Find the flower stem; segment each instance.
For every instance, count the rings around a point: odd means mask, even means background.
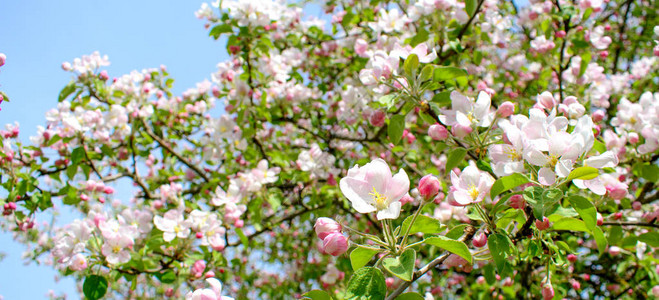
[[[409,233],[412,227],[421,211],[425,204],[425,201],[422,201],[421,203],[414,214],[410,224],[409,227],[407,227],[405,232],[403,236],[403,239],[401,245],[401,249],[403,249],[407,246],[406,245],[408,239]]]

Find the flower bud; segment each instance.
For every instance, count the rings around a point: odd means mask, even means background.
[[[553,287],[550,282],[548,282],[544,284],[542,288],[542,295],[544,300],[548,300],[553,299],[555,293],[554,292]]]
[[[323,251],[333,256],[338,256],[346,252],[348,248],[348,240],[343,234],[339,233],[331,233],[325,237],[323,241]]]
[[[550,92],[546,91],[537,96],[537,103],[541,105],[544,109],[549,109],[553,108],[556,104],[556,102],[553,96]]]
[[[573,263],[577,261],[577,256],[573,254],[568,254],[567,256],[567,260]]]
[[[428,135],[434,140],[441,141],[447,139],[448,135],[448,130],[443,126],[442,125],[437,123],[430,126],[428,130]]]
[[[372,125],[376,127],[382,127],[385,123],[386,113],[380,110],[376,110],[378,111],[373,112],[370,117],[369,119],[371,124]]]
[[[637,133],[633,132],[632,132],[628,134],[628,139],[630,143],[635,144],[639,142],[639,137]]]
[[[0,53],[0,67],[4,65],[6,60],[6,55],[4,53]]]
[[[579,281],[575,280],[572,280],[571,283],[573,289],[578,291],[581,288],[580,285]]]
[[[462,138],[466,136],[472,132],[474,130],[469,126],[458,124],[457,124],[452,127],[452,134],[457,137],[460,138]]]
[[[524,199],[522,195],[517,194],[510,197],[508,201],[510,206],[515,209],[524,209],[524,208],[526,204]]]
[[[437,178],[430,174],[423,177],[419,182],[418,189],[420,196],[422,196],[425,201],[431,201],[438,194],[441,187],[441,184]]]
[[[329,234],[334,233],[341,233],[341,225],[337,222],[330,218],[322,217],[318,218],[314,226],[316,233],[320,239],[325,239]]]
[[[535,222],[536,227],[540,230],[544,230],[549,228],[550,226],[549,221],[547,217],[543,217],[543,221],[537,220]]]
[[[63,62],[61,68],[65,71],[71,71],[72,69],[72,65],[68,62]]]
[[[608,250],[609,254],[613,255],[611,256],[616,256],[620,254],[622,249],[616,246],[610,246]]]
[[[602,226],[604,221],[603,216],[599,213],[597,213],[597,221],[596,221],[598,226]]]
[[[473,237],[472,244],[476,247],[482,247],[486,245],[487,243],[487,236],[482,232]]]
[[[497,110],[497,114],[501,117],[505,118],[513,114],[515,109],[515,105],[511,102],[510,101],[506,101],[499,106]]]

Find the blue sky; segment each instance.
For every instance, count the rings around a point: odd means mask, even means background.
[[[227,59],[223,44],[208,37],[208,31],[203,28],[204,22],[195,18],[194,13],[204,1],[157,1],[151,0],[129,1],[121,0],[109,1],[87,0],[47,1],[22,1],[0,0],[0,52],[6,54],[7,62],[0,70],[0,90],[6,93],[12,102],[1,104],[0,125],[18,121],[21,126],[21,138],[25,143],[36,131],[36,127],[45,123],[44,113],[56,106],[58,93],[72,79],[71,74],[60,70],[61,63],[96,51],[109,56],[111,64],[107,69],[111,78],[136,70],[158,67],[163,63],[175,80],[174,92],[179,93],[210,77],[217,63]],[[44,299],[48,290],[67,293],[70,299],[77,298],[75,284],[71,278],[54,282],[55,272],[48,266],[24,265],[21,256],[24,248],[12,240],[10,234],[0,232],[0,251],[7,255],[0,263],[0,293],[5,300],[24,299]],[[48,216],[42,215],[38,221],[45,221]]]

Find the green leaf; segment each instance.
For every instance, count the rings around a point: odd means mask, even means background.
[[[74,149],[71,154],[71,161],[73,165],[77,165],[78,164],[84,159],[85,155],[85,151],[83,147],[78,147]]]
[[[486,280],[489,285],[492,285],[496,283],[496,279],[495,270],[493,264],[488,264],[483,267],[483,274]]]
[[[157,273],[155,274],[158,279],[163,283],[166,284],[170,284],[175,282],[177,277],[177,276],[173,270],[169,270],[163,273]]]
[[[236,228],[236,232],[238,235],[241,242],[246,249],[250,248],[249,247],[249,241],[247,237],[245,235],[241,228]]]
[[[587,166],[583,166],[575,169],[569,174],[566,180],[569,182],[570,181],[575,179],[588,180],[593,179],[599,176],[599,172],[597,168]]]
[[[508,238],[503,235],[499,233],[494,233],[496,234],[491,234],[488,238],[488,248],[496,265],[497,269],[502,276],[508,272],[510,268],[509,264],[506,259],[507,255],[513,253],[510,243]]]
[[[380,252],[371,248],[356,247],[350,254],[350,260],[353,270],[357,270],[366,265],[376,253]]]
[[[418,75],[418,80],[421,84],[422,83],[431,79],[433,75],[433,73],[434,67],[431,65],[426,65],[422,70],[419,76]]]
[[[617,245],[620,240],[622,239],[623,235],[623,231],[621,226],[611,226],[610,231],[609,229],[608,243],[611,245]]]
[[[602,231],[599,227],[596,227],[593,231],[593,236],[596,242],[600,255],[606,252],[607,247],[608,245],[607,240]]]
[[[389,257],[383,259],[382,264],[384,268],[397,277],[403,280],[407,281],[411,281],[413,277],[416,257],[416,251],[408,247],[400,256],[395,258]]]
[[[209,35],[210,36],[214,38],[216,40],[224,33],[232,33],[233,29],[231,25],[224,23],[226,24],[222,24],[215,26],[210,30]]]
[[[445,107],[450,105],[451,103],[450,95],[451,91],[443,91],[445,92],[438,93],[434,95],[431,101],[435,103],[440,107]]]
[[[558,216],[561,218],[554,221],[552,221],[554,219],[550,218],[549,219],[554,223],[550,226],[552,230],[579,231],[582,232],[590,232],[591,230],[586,226],[584,222],[578,219],[567,217],[562,217]]]
[[[582,54],[581,55],[580,71],[578,77],[580,77],[584,75],[586,70],[587,70],[588,65],[590,62],[592,58],[590,52],[587,52],[587,51]]]
[[[561,191],[557,189],[546,190],[540,187],[534,186],[525,189],[523,195],[525,199],[533,209],[533,213],[536,218],[540,220],[544,217],[549,215],[558,208],[557,202],[562,195]]]
[[[460,164],[464,159],[467,153],[467,150],[463,148],[457,148],[453,150],[448,154],[446,165],[446,173],[449,174],[451,170]]]
[[[60,93],[58,97],[58,102],[62,102],[64,100],[76,90],[75,82],[72,81],[63,88]]]
[[[597,211],[595,207],[590,200],[578,195],[573,195],[568,199],[571,206],[577,211],[584,222],[587,228],[591,231],[597,226]]]
[[[409,292],[400,295],[395,298],[395,300],[422,300],[426,299],[420,294],[415,292]]]
[[[437,236],[435,237],[431,237],[424,240],[424,244],[436,246],[461,257],[471,264],[474,261],[468,247],[465,243],[460,241],[454,240],[444,236]]]
[[[465,10],[467,14],[471,17],[476,11],[477,5],[476,0],[465,0]]]
[[[392,108],[390,107],[393,107],[395,103],[396,95],[394,94],[387,94],[389,95],[385,95],[379,98],[378,102],[386,106],[388,110]]]
[[[514,174],[497,179],[490,190],[490,194],[491,198],[493,198],[500,194],[504,192],[512,189],[529,182],[528,178],[518,173],[514,173]]]
[[[453,227],[445,236],[451,239],[457,240],[459,238],[464,234],[464,229],[469,225],[465,224],[461,224]]]
[[[437,82],[455,79],[459,77],[465,77],[469,75],[466,70],[454,67],[436,66],[433,75],[433,81]]]
[[[86,298],[92,300],[101,299],[106,293],[108,286],[108,282],[104,277],[96,275],[90,275],[85,278],[83,285],[83,292]]]
[[[388,134],[390,139],[393,144],[397,144],[401,141],[404,129],[405,129],[405,116],[403,115],[395,115],[390,118],[390,122],[388,128]]]
[[[303,297],[308,298],[312,300],[330,300],[332,299],[330,295],[326,292],[321,290],[312,290],[302,295]]]
[[[417,68],[418,68],[419,64],[419,59],[417,55],[415,54],[410,54],[405,60],[403,67],[405,73],[411,76],[415,76]]]
[[[659,166],[653,164],[647,163],[638,163],[633,166],[633,174],[639,177],[641,177],[649,181],[650,182],[657,182],[659,179]]]
[[[439,233],[445,230],[446,226],[442,224],[439,220],[431,217],[422,215],[418,215],[417,218],[412,226],[409,231],[409,235],[420,232],[426,234],[434,234]],[[401,234],[405,233],[410,226],[413,216],[408,216],[403,222],[401,226]]]
[[[641,234],[638,238],[638,240],[647,244],[652,247],[659,247],[659,233],[657,232],[649,232],[647,233]]]
[[[380,300],[385,298],[387,290],[384,275],[379,269],[371,267],[364,267],[354,272],[348,283],[346,294],[346,299],[373,300]]]

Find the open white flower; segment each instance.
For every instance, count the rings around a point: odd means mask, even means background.
[[[398,218],[401,208],[400,200],[409,190],[410,181],[405,171],[401,168],[397,174],[392,176],[391,170],[385,161],[381,159],[376,159],[360,168],[358,164],[349,170],[347,176],[340,180],[340,188],[342,192],[351,202],[354,209],[361,213],[368,213],[377,211],[377,219],[394,219]]]

